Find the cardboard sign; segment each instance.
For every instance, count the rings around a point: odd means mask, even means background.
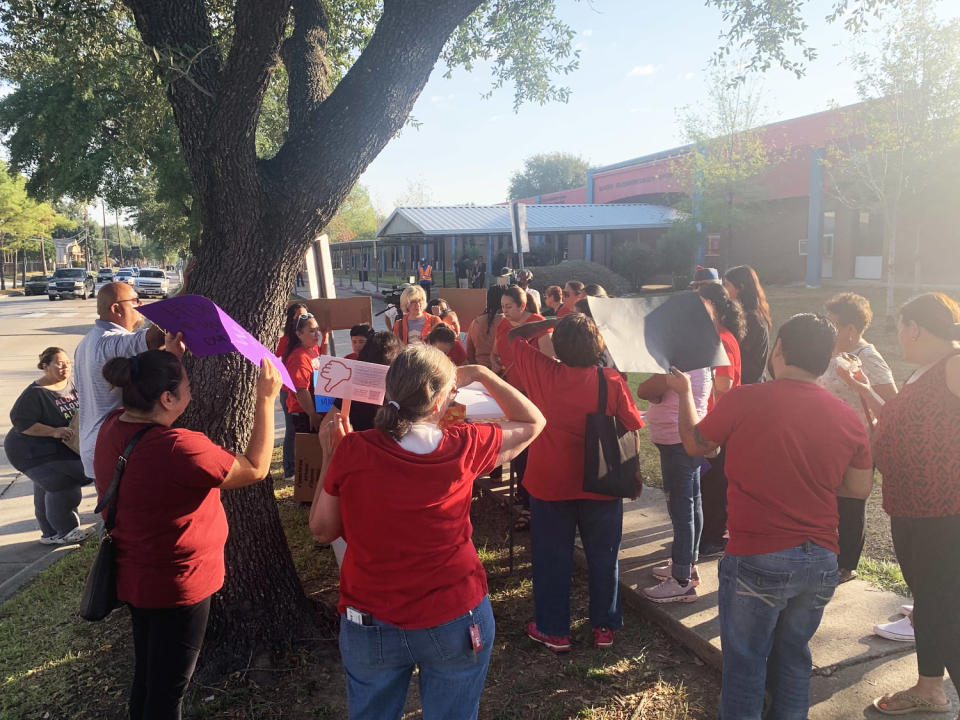
[[[507,420],[504,411],[479,381],[477,381],[457,389],[456,402],[464,407],[466,420],[487,422],[502,421]]]
[[[197,357],[238,352],[259,367],[263,359],[269,360],[280,373],[284,386],[295,391],[290,375],[279,358],[242,327],[217,305],[206,297],[195,295],[181,295],[138,308],[142,314],[166,331],[172,333],[182,332],[184,345]]]
[[[682,371],[730,365],[711,318],[697,293],[687,292],[679,294],[641,298],[588,298],[589,308],[617,369],[623,372],[666,373],[672,365]]]
[[[446,288],[434,288],[433,296],[446,299],[452,310],[457,313],[461,328],[464,332],[468,330],[474,318],[484,313],[486,306],[486,298],[487,290],[481,289]]]
[[[382,406],[385,392],[385,377],[390,366],[324,355],[319,357],[319,367],[314,372],[314,393],[318,395],[357,401]]]
[[[370,297],[354,297],[350,298],[316,299],[303,301],[309,312],[313,315],[321,329],[330,330],[348,330],[357,324],[365,323],[373,327],[373,319],[372,302]]]
[[[317,433],[297,433],[295,439],[295,451],[294,500],[300,502],[312,502],[314,497],[323,461],[323,453]]]

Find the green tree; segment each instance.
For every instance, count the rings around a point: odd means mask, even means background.
[[[508,191],[508,200],[517,199],[540,195],[585,185],[589,164],[587,160],[577,155],[559,152],[545,154],[536,154],[525,159],[522,168],[511,175]]]
[[[945,183],[954,188],[959,180],[955,158],[960,150],[960,20],[938,21],[935,11],[936,4],[927,0],[906,0],[885,30],[878,53],[856,53],[850,60],[860,76],[856,87],[864,104],[845,117],[844,140],[830,148],[825,163],[833,180],[832,191],[848,207],[878,211],[883,218],[886,265],[886,314],[888,326],[894,324],[894,296],[899,248],[898,226],[905,212],[911,210],[918,228],[914,251],[919,259],[924,213],[922,209],[932,185]],[[914,281],[920,280],[915,264]]]
[[[618,273],[630,281],[634,291],[639,291],[646,282],[657,273],[660,260],[658,250],[636,241],[625,241],[615,248],[613,254],[614,265]]]
[[[735,74],[722,62],[708,78],[708,100],[695,109],[687,105],[678,112],[686,140],[691,146],[691,151],[673,163],[673,172],[685,185],[695,188],[693,196],[680,200],[679,206],[696,217],[707,230],[721,232],[722,255],[728,257],[733,236],[739,230],[749,225],[757,216],[767,195],[767,187],[763,180],[766,172],[783,158],[785,151],[774,150],[756,128],[761,123],[762,91],[757,81],[735,82]]]
[[[438,59],[450,68],[486,66],[495,86],[513,84],[515,102],[563,100],[569,91],[553,79],[577,67],[572,31],[557,20],[553,0],[355,0],[347,2],[312,0],[202,0],[65,3],[60,0],[33,0],[28,3],[0,1],[0,76],[16,87],[0,106],[0,125],[9,132],[10,158],[16,167],[31,169],[31,185],[48,196],[103,197],[112,205],[126,207],[129,181],[151,165],[166,164],[159,183],[173,182],[176,167],[187,174],[202,229],[187,290],[210,297],[268,346],[277,339],[288,290],[308,244],[330,221],[364,169],[403,126]],[[252,652],[298,634],[310,612],[287,550],[269,481],[224,495],[232,530],[227,546],[228,579],[214,601],[206,657],[221,666],[247,662]],[[182,421],[230,448],[242,447],[252,424],[252,391],[258,371],[236,356],[189,359],[188,370],[198,392]],[[269,153],[257,143],[271,92],[285,112],[281,146]],[[763,57],[776,56],[778,25],[757,51]],[[744,21],[747,28],[769,30],[770,17],[761,13]],[[280,63],[285,69],[286,93],[274,85]],[[231,378],[231,393],[217,392],[225,376]],[[780,0],[780,5],[802,6],[805,0]],[[735,7],[753,7],[751,0],[736,0]],[[276,129],[259,137],[281,138]]]
[[[658,243],[658,249],[661,269],[671,273],[675,289],[686,289],[691,277],[691,272],[696,254],[706,240],[706,235],[692,218],[687,218],[675,222],[671,228],[661,237]]]
[[[369,191],[362,184],[358,184],[353,187],[326,229],[331,242],[338,242],[356,239],[367,239],[375,237],[376,233],[379,228],[380,220],[370,198]]]

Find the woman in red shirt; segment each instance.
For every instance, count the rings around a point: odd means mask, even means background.
[[[291,336],[285,353],[282,358],[296,390],[296,394],[289,394],[287,400],[287,410],[290,415],[295,433],[307,433],[318,429],[324,416],[316,410],[313,389],[313,372],[319,368],[319,344],[322,333],[313,315],[308,313],[299,316],[294,324],[295,332]]]
[[[730,365],[713,367],[713,392],[708,403],[708,409],[712,409],[722,395],[741,384],[741,359],[739,343],[746,331],[746,321],[741,305],[730,297],[723,285],[716,282],[708,282],[701,285],[698,292],[712,318]],[[726,542],[727,504],[726,500],[727,482],[724,470],[724,451],[722,447],[717,456],[709,459],[710,469],[701,477],[701,494],[703,514],[703,524],[699,550],[699,558],[714,556],[723,552]]]
[[[946,668],[955,687],[960,688],[960,578],[956,556],[960,541],[960,342],[960,304],[942,293],[927,293],[909,300],[900,311],[898,339],[905,361],[920,367],[904,384],[900,392],[884,401],[872,390],[864,374],[859,374],[861,396],[878,418],[872,441],[876,466],[883,476],[883,508],[890,515],[893,540],[898,562],[915,601],[912,617],[919,677],[914,687],[875,699],[873,706],[883,714],[905,714],[915,711],[950,712],[950,702],[943,689],[943,675]]]
[[[563,318],[519,326],[509,332],[516,370],[531,400],[547,417],[547,428],[531,447],[525,482],[531,497],[531,540],[536,620],[526,625],[527,636],[556,652],[569,651],[570,595],[575,533],[579,529],[589,569],[591,621],[595,648],[610,648],[613,644],[613,633],[623,625],[622,601],[618,589],[618,557],[622,531],[622,499],[582,491],[586,416],[598,410],[598,368],[606,348],[593,320],[581,313],[572,313]],[[644,426],[625,381],[614,368],[604,368],[603,376],[607,386],[607,415],[615,415],[627,429],[637,430]],[[560,363],[536,350],[523,340],[535,335],[553,327],[553,343]]]
[[[282,465],[285,479],[289,480],[293,478],[295,467],[295,438],[296,430],[287,407],[288,391],[282,387],[279,397],[285,423],[285,431],[282,452]],[[290,339],[295,333],[295,325],[300,316],[308,313],[306,306],[301,303],[291,303],[286,310],[283,332],[278,342],[275,353],[277,357],[282,358],[286,352]]]
[[[469,364],[480,364],[486,367],[492,367],[492,356],[496,335],[496,329],[503,319],[501,312],[501,299],[503,292],[503,288],[496,286],[492,286],[487,289],[487,301],[485,310],[472,321],[467,333],[467,356]]]
[[[346,672],[349,718],[401,718],[413,667],[418,667],[423,717],[476,718],[494,637],[494,621],[488,597],[485,574],[471,539],[470,508],[474,478],[517,455],[543,430],[544,418],[532,403],[487,369],[476,365],[457,368],[437,349],[419,344],[403,348],[386,375],[386,402],[378,412],[374,430],[353,433],[341,416],[321,429],[324,463],[310,518],[310,528],[319,542],[331,542],[341,536],[348,543],[340,575],[340,649]],[[441,430],[436,426],[460,386],[479,380],[510,419],[501,425],[456,423]]]
[[[522,390],[517,373],[513,368],[513,352],[507,340],[507,334],[513,328],[526,323],[539,322],[544,320],[544,316],[528,311],[526,292],[517,286],[511,286],[504,289],[501,299],[501,309],[505,319],[497,327],[492,362],[492,368],[500,373],[511,384]],[[553,352],[548,329],[544,329],[539,335],[528,340],[546,354],[553,357]]]
[[[497,327],[495,344],[492,356],[492,367],[512,385],[524,392],[524,387],[517,372],[514,368],[514,352],[506,336],[512,328],[529,323],[537,323],[544,320],[544,316],[529,311],[527,292],[518,286],[509,286],[502,291],[501,304],[503,320]],[[527,453],[522,453],[517,457],[512,466],[516,474],[517,488],[516,494],[518,503],[521,507],[519,515],[514,525],[516,531],[527,531],[530,526],[530,502],[529,493],[523,483],[527,461]],[[550,337],[550,328],[545,328],[536,335],[531,336],[528,342],[535,345],[542,352],[551,357],[554,353]]]
[[[229,528],[218,491],[246,486],[263,479],[269,471],[274,435],[273,405],[281,385],[279,372],[265,360],[257,386],[253,429],[245,454],[236,456],[198,432],[172,427],[191,400],[190,384],[177,356],[167,351],[151,350],[131,358],[117,357],[104,364],[103,375],[110,384],[122,390],[123,407],[108,414],[98,434],[94,462],[98,494],[102,498],[111,483],[119,456],[137,431],[148,429],[129,455],[117,494],[115,525],[111,533],[116,550],[117,596],[131,608],[136,667],[129,701],[130,717],[179,720],[183,696],[194,670],[207,623],[211,595],[222,587],[225,569],[223,551]]]

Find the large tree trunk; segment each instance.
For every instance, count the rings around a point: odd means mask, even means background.
[[[0,232],[0,290],[6,290],[5,271],[6,264],[4,248],[5,236],[4,232]]]
[[[202,0],[127,0],[145,43],[155,49],[162,70],[190,57],[189,76],[175,74],[167,90],[202,217],[203,233],[186,291],[209,297],[270,348],[276,343],[289,290],[309,242],[330,220],[362,172],[403,125],[451,32],[480,4],[480,0],[386,0],[376,32],[345,77],[331,93],[325,61],[326,16],[321,0],[236,0],[234,39],[228,56],[220,57]],[[227,576],[224,588],[215,596],[202,663],[206,672],[242,667],[262,651],[311,634],[317,618],[303,593],[281,527],[269,479],[251,487],[222,494],[231,529],[226,549]],[[187,360],[194,398],[182,421],[237,452],[245,447],[252,426],[253,388],[259,370],[237,354]],[[288,102],[290,125],[285,144],[272,160],[256,159],[254,138],[259,107],[281,48],[290,79]],[[292,4],[294,32],[283,40]]]

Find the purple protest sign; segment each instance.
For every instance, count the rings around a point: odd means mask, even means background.
[[[279,372],[285,386],[291,390],[295,390],[288,372],[280,359],[213,302],[205,297],[196,295],[182,295],[139,307],[141,314],[166,331],[173,333],[181,332],[185,346],[195,355],[200,356],[238,352],[259,367],[263,359],[269,360]]]

